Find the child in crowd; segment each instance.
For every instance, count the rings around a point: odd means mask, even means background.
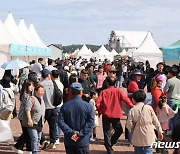
[[[92,131],[92,135],[90,140],[93,141],[97,141],[98,139],[96,135],[96,127],[99,126],[98,117],[98,111],[96,109],[95,102],[98,97],[98,96],[97,92],[93,91],[91,91],[90,94],[91,99],[90,99],[89,103],[91,104],[92,108],[94,111],[94,117],[95,115],[94,120],[95,118],[94,123],[94,127]]]
[[[168,104],[167,103],[167,98],[166,93],[162,93],[159,99],[159,101],[157,109],[157,116],[161,125],[162,129],[165,133],[166,134],[169,128],[169,120],[174,116],[176,112],[170,108]]]

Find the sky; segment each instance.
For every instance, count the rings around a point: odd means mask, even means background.
[[[23,19],[28,27],[31,21],[34,25],[36,30],[43,41],[47,45],[54,43],[55,44],[61,44],[65,45],[76,44],[96,44],[98,45],[107,44],[112,30],[127,31],[148,31],[152,32],[155,41],[159,47],[167,46],[180,39],[180,8],[179,10],[180,0],[0,0],[0,19],[4,22],[10,10],[17,24],[22,16]]]

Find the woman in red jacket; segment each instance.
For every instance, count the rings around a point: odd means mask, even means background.
[[[162,75],[159,75],[155,76],[152,80],[151,87],[152,101],[152,106],[155,112],[156,112],[156,108],[157,108],[159,102],[159,98],[163,92],[162,87],[163,80],[163,76]]]
[[[127,89],[128,93],[133,93],[138,90],[139,90],[138,82],[140,82],[143,74],[141,70],[135,70],[133,74],[134,75],[133,80],[131,80],[129,84]]]

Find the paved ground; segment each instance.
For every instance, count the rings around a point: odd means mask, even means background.
[[[97,136],[101,139],[97,142],[92,142],[90,145],[90,153],[93,154],[105,154],[106,152],[106,151],[103,144],[103,135],[102,130],[101,117],[99,120],[100,125],[97,129]],[[115,154],[133,154],[133,147],[129,146],[127,142],[124,138],[124,133],[123,133],[120,138],[117,144],[113,148],[115,152]],[[21,134],[22,131],[21,130],[20,124],[17,118],[13,119],[12,119],[10,123],[11,124],[11,128],[13,132],[14,140],[16,141]],[[65,152],[63,141],[63,133],[61,133],[61,138],[60,145],[57,145],[57,146],[56,150],[42,150],[38,153],[43,154],[50,153],[52,154],[57,153],[64,154]],[[0,143],[0,154],[12,154],[15,152],[12,152],[11,147],[11,146],[15,144],[15,142],[11,142],[7,143]],[[46,123],[44,127],[43,132],[45,133],[47,140],[48,138],[48,131],[49,131],[47,123]],[[124,129],[125,122],[125,118],[127,117],[123,116],[125,117],[121,120]],[[17,108],[19,108],[19,103],[17,103]],[[173,151],[169,152],[172,153],[172,152]]]

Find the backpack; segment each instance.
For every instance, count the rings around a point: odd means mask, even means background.
[[[62,102],[63,96],[62,92],[58,87],[55,81],[52,81],[54,86],[54,97],[53,106],[57,106],[61,104]]]
[[[2,88],[2,85],[0,88],[0,119],[3,119],[3,115],[7,115],[4,113],[8,113],[13,111],[15,106],[15,101],[14,92],[9,88]]]

